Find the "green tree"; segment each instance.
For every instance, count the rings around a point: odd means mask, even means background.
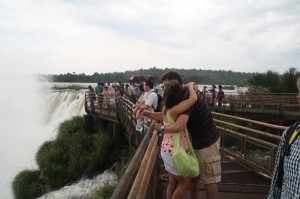
[[[268,70],[265,74],[263,73],[257,73],[250,78],[248,82],[249,82],[250,86],[255,89],[256,88],[261,88],[258,90],[262,91],[261,89],[263,88],[268,90],[270,92],[279,92],[279,81],[280,77],[278,73],[270,70]]]
[[[294,93],[298,92],[297,86],[296,83],[297,80],[300,76],[300,72],[295,69],[297,68],[289,68],[283,75],[281,80],[280,83],[280,90],[281,90],[287,93]]]
[[[282,75],[280,75],[276,72],[270,71],[270,70],[265,73],[257,73],[250,78],[248,82],[249,82],[250,86],[249,93],[256,94],[260,93],[265,93],[269,92],[274,93],[295,93],[299,90],[297,90],[296,82],[300,75],[299,71],[296,70],[296,68],[290,68]]]

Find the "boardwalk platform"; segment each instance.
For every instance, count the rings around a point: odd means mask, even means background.
[[[270,178],[273,168],[281,132],[288,127],[275,125],[236,116],[228,115],[222,113],[212,112],[217,127],[221,134],[221,146],[222,157],[221,161],[222,167],[222,180],[218,185],[218,199],[265,199],[268,193],[270,184]],[[148,125],[145,126],[142,138],[140,133],[137,134],[135,128],[136,120],[132,112],[132,103],[122,97],[115,100],[115,105],[107,104],[102,107],[100,102],[92,101],[86,96],[85,109],[89,116],[96,117],[113,122],[120,126],[129,144],[138,148],[137,149],[120,181],[114,191],[112,198],[139,198],[150,199],[155,198],[162,199],[166,199],[166,189],[168,182],[168,176],[164,168],[163,162],[159,154],[159,148],[162,137],[158,136],[154,129],[155,121],[151,121]],[[201,199],[206,199],[205,188],[201,183],[199,190]],[[190,192],[188,191],[183,198],[190,198]],[[260,171],[261,175],[254,171]]]
[[[265,199],[268,193],[270,184],[270,179],[265,178],[255,173],[251,170],[245,167],[240,165],[230,158],[228,156],[222,155],[221,163],[222,169],[222,181],[218,185],[218,198],[221,199]],[[162,199],[166,199],[166,189],[168,182],[168,176],[164,168],[163,161],[159,158],[160,172],[160,185],[158,193],[157,198]],[[204,185],[201,182],[199,191],[200,193],[201,199],[205,199],[206,198]],[[185,195],[185,199],[191,198],[189,190]]]

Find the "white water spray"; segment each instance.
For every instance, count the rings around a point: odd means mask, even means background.
[[[76,183],[68,186],[66,186],[57,191],[50,192],[37,199],[57,199],[76,198],[87,198],[91,193],[94,189],[105,186],[107,184],[112,184],[116,183],[117,176],[113,173],[108,171],[105,171],[104,173],[97,176],[92,179],[82,179]]]
[[[18,172],[27,169],[36,169],[35,155],[39,147],[46,141],[55,137],[57,128],[59,123],[76,115],[80,115],[84,114],[84,92],[75,92],[71,91],[65,92],[54,92],[47,89],[30,77],[1,77],[0,82],[2,86],[2,95],[0,101],[0,152],[1,161],[0,168],[0,199],[12,199],[11,182]]]

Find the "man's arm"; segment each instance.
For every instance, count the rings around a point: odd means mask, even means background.
[[[140,104],[140,108],[145,109],[145,110],[150,108],[150,106],[146,104],[142,104],[141,106]]]
[[[189,98],[172,107],[170,110],[170,114],[174,120],[174,121],[177,120],[178,114],[179,116],[182,112],[183,113],[193,106],[197,101],[197,95],[194,89],[194,88],[196,84],[194,82],[190,82],[187,86],[189,90]]]
[[[185,128],[189,118],[189,115],[185,114],[180,114],[182,115],[179,115],[175,123],[173,124],[171,124],[165,125],[164,130],[166,132],[177,132],[183,130]],[[161,131],[161,127],[164,126],[160,123],[155,126],[155,127],[157,131]]]
[[[161,112],[156,112],[144,111],[144,116],[145,116],[152,119],[159,121],[162,121],[163,119],[163,113]]]

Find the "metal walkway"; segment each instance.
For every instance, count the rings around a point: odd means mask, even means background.
[[[261,176],[255,173],[251,170],[245,167],[238,164],[227,156],[222,154],[221,164],[222,168],[222,181],[218,185],[218,198],[223,199],[265,199],[267,196],[270,184],[270,179]],[[159,199],[166,199],[166,189],[168,182],[168,176],[164,168],[162,160],[159,160],[160,172],[161,172],[159,180],[160,184],[157,197]],[[205,188],[200,181],[200,187],[199,191],[200,193],[201,199],[206,199]],[[185,199],[191,198],[189,190],[185,195]]]

